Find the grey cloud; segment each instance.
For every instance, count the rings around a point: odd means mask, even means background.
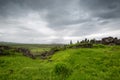
[[[14,17],[18,16],[16,17],[21,16],[26,16],[28,12],[29,13],[31,11],[36,11],[40,13],[42,13],[44,11],[48,12],[46,13],[48,14],[44,17],[43,18],[49,23],[49,27],[56,28],[54,29],[59,28],[57,29],[63,28],[60,26],[74,24],[80,23],[86,21],[84,20],[73,20],[73,16],[72,18],[71,15],[74,11],[72,11],[70,10],[75,8],[73,7],[76,6],[77,0],[73,1],[74,0],[51,0],[53,1],[49,0],[43,0],[45,1],[41,0],[23,0],[19,2],[19,0],[17,3],[17,0],[11,0],[13,1],[7,0],[5,1],[1,1],[1,5],[2,3],[0,10],[1,8],[1,10],[0,14],[6,16],[16,16]],[[78,7],[75,7],[76,8]],[[56,27],[57,26],[59,27]]]
[[[0,0],[0,34],[2,34],[2,40],[4,40],[15,39],[19,37],[22,38],[22,36],[25,38],[27,38],[26,43],[28,40],[28,42],[34,39],[34,41],[49,42],[60,42],[65,41],[63,37],[68,36],[85,36],[93,34],[95,34],[109,30],[110,31],[114,30],[118,30],[120,29],[119,25],[120,25],[120,0]],[[44,29],[45,31],[46,27],[47,29],[51,29],[47,31],[52,31],[54,32],[50,35],[47,35],[37,30],[40,29]],[[30,18],[31,21],[29,23],[29,19],[28,16],[30,13],[39,13],[36,15],[40,15],[35,19],[31,20],[33,19]],[[33,22],[33,20],[35,25],[28,25],[27,22],[21,21],[26,18],[27,18],[29,24]],[[40,26],[40,21],[44,22],[47,24],[42,26],[43,22]],[[51,36],[56,36],[59,38],[48,38]],[[10,30],[12,30],[7,32],[8,28]],[[36,14],[34,15],[31,16],[34,17],[35,17]],[[42,27],[45,27],[45,29],[44,28]],[[18,40],[19,41],[22,39]],[[47,39],[46,41],[44,40]],[[20,22],[19,20],[20,18]]]
[[[120,0],[80,0],[80,8],[81,6],[82,5],[84,9],[90,11],[91,15],[94,16],[107,19],[116,18],[120,18],[120,14],[119,16],[120,12]]]

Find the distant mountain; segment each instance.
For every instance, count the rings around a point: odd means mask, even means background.
[[[20,44],[20,43],[8,42],[1,41],[0,44],[1,45],[13,44]]]

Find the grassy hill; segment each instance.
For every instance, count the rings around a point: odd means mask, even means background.
[[[68,49],[64,51],[60,51],[55,54],[48,59],[44,60],[40,59],[36,59],[34,60],[30,58],[21,55],[15,54],[17,55],[4,56],[0,56],[0,80],[120,80],[120,46],[101,46],[97,45],[93,48],[86,48],[72,49]]]

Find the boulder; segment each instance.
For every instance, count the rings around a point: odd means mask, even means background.
[[[114,42],[114,38],[112,37],[105,37],[107,38],[102,38],[102,44],[109,45],[109,44],[113,44]]]

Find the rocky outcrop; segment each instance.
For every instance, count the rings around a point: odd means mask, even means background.
[[[102,44],[109,45],[120,45],[120,39],[118,39],[115,37],[116,38],[112,37],[104,37],[106,38],[102,38]]]
[[[9,55],[10,53],[9,54],[10,51],[8,50],[13,49],[11,47],[7,46],[0,45],[0,55]]]
[[[2,45],[0,45],[0,49],[7,49],[5,50],[11,49],[11,47]]]
[[[41,59],[45,59],[49,57],[48,56],[52,55],[56,52],[61,50],[53,50],[51,49],[50,51],[46,51],[41,54],[40,57]]]
[[[17,48],[16,51],[22,53],[24,54],[22,55],[29,57],[33,59],[35,59],[35,56],[32,54],[31,53],[29,49],[23,48]]]
[[[29,49],[23,48],[14,48],[9,46],[5,46],[1,45],[0,48],[0,55],[12,55],[16,53],[17,52],[21,53],[25,56],[29,57],[33,59],[35,59],[35,58],[34,54],[33,56]]]
[[[87,40],[87,42],[84,40],[81,41],[81,43],[85,43],[98,44],[111,45],[120,45],[120,39],[119,39],[116,37],[106,37],[104,38],[103,38],[100,40],[93,39],[89,40]]]

